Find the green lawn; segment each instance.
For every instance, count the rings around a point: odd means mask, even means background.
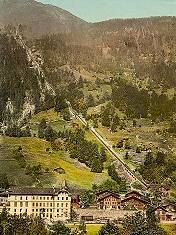
[[[88,224],[86,225],[87,231],[87,235],[97,235],[98,233],[98,232],[102,226],[101,224]],[[167,235],[176,235],[176,224],[162,224],[161,226],[167,233]],[[69,224],[68,227],[72,229],[74,229],[78,228],[78,224],[74,225],[73,224]]]
[[[98,233],[98,232],[102,226],[101,224],[88,224],[86,225],[87,231],[87,235],[97,235]],[[78,225],[69,224],[68,227],[74,230],[74,229],[78,228]]]

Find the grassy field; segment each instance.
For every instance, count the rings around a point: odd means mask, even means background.
[[[88,224],[86,225],[87,231],[87,235],[97,235],[98,233],[98,232],[102,226],[101,224]],[[71,224],[67,226],[73,230],[79,227],[77,226],[79,225],[75,225]]]
[[[49,174],[41,176],[40,180],[43,186],[53,186],[51,185],[59,186],[63,180],[67,180],[69,184],[84,188],[91,188],[93,183],[99,183],[108,178],[107,173],[105,172],[101,174],[92,173],[89,168],[75,160],[70,159],[67,153],[63,151],[54,152],[50,153],[46,151],[46,148],[49,148],[50,146],[48,142],[44,140],[36,138],[20,138],[0,137],[1,142],[6,150],[6,155],[1,154],[0,157],[2,163],[0,167],[1,172],[10,174],[10,178],[13,183],[19,185],[30,185],[35,183],[31,177],[25,175],[24,169],[20,169],[18,162],[15,161],[13,157],[13,150],[18,148],[20,145],[23,149],[23,153],[28,164],[32,165],[41,164],[44,169],[49,168]],[[65,170],[65,174],[61,174],[54,172],[54,168],[60,167]],[[10,157],[12,161],[8,161]]]
[[[176,224],[162,224],[162,228],[166,231],[167,235],[176,235]]]
[[[87,231],[87,235],[97,235],[98,233],[98,232],[102,226],[101,224],[88,224],[86,225]],[[176,224],[162,224],[161,226],[167,233],[167,235],[176,235]],[[78,224],[74,225],[72,224],[70,224],[67,226],[73,230],[77,228],[78,228]]]
[[[70,123],[65,121],[61,118],[59,113],[55,112],[54,109],[49,109],[51,110],[41,112],[33,116],[31,120],[30,119],[30,124],[33,134],[37,134],[38,124],[42,121],[40,120],[44,119],[57,131],[63,131],[65,129],[70,127]]]

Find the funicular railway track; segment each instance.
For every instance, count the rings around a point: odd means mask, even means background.
[[[67,103],[69,107],[71,114],[77,118],[84,126],[88,126],[90,131],[92,132],[97,139],[106,149],[112,156],[116,158],[123,167],[123,168],[133,181],[137,181],[138,182],[146,189],[148,188],[148,185],[134,173],[126,163],[119,157],[118,153],[117,153],[113,150],[112,146],[107,143],[107,142],[92,126],[88,125],[87,121],[79,114],[72,108],[70,102],[67,101]]]

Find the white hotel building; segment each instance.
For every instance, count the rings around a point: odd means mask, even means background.
[[[8,189],[6,203],[0,204],[0,208],[1,212],[4,207],[5,207],[10,214],[14,215],[18,215],[26,213],[27,215],[40,216],[47,221],[68,221],[70,220],[71,210],[71,196],[67,190],[66,188],[61,189],[49,188],[13,188],[9,190]]]

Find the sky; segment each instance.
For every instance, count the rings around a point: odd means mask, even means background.
[[[127,18],[155,16],[176,16],[176,0],[38,0],[38,1],[58,6],[89,22],[96,22],[116,18]]]

